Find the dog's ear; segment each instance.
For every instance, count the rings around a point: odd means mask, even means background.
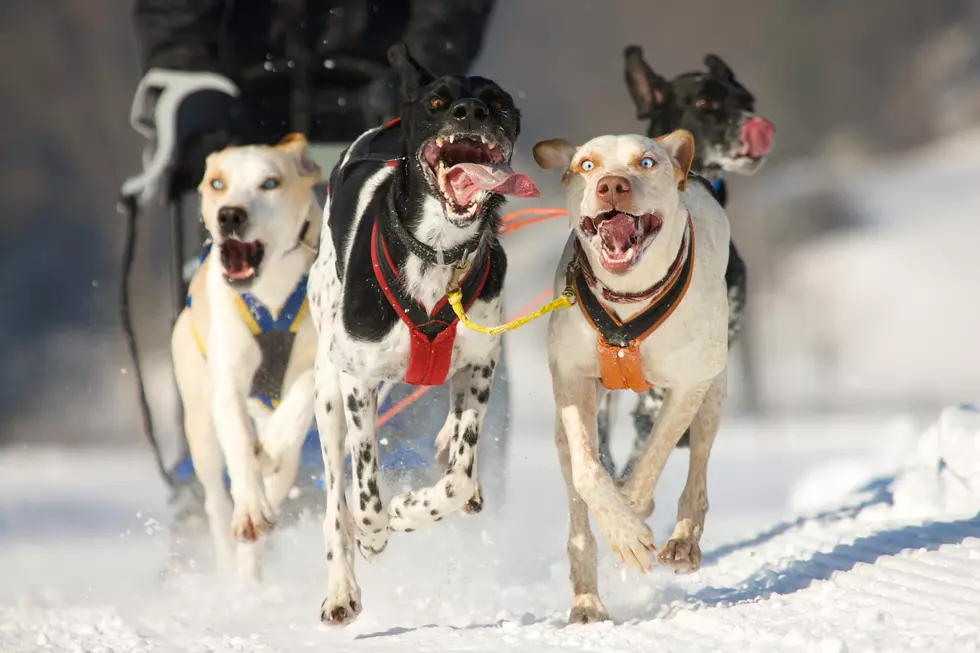
[[[668,134],[655,139],[667,152],[671,157],[675,172],[675,177],[680,191],[686,190],[688,175],[692,166],[695,152],[695,143],[693,135],[685,129],[678,129]]]
[[[307,139],[303,134],[294,132],[286,135],[275,147],[280,150],[284,150],[292,155],[296,161],[297,167],[302,178],[308,181],[311,185],[316,183],[321,178],[321,168],[309,156]]]
[[[707,54],[704,59],[704,63],[711,74],[730,82],[734,82],[735,78],[734,73],[730,67],[717,55],[713,54]]]
[[[563,139],[552,139],[537,143],[533,148],[533,156],[537,164],[544,169],[549,169],[559,167],[568,167],[575,152],[576,148],[567,141]]]
[[[642,49],[638,46],[632,45],[625,48],[624,52],[625,62],[625,77],[626,83],[637,109],[637,119],[651,119],[655,112],[666,104],[671,94],[670,86],[667,80],[653,71],[644,59]]]
[[[387,55],[389,63],[399,74],[402,84],[402,92],[404,100],[408,102],[414,102],[418,97],[418,92],[420,88],[434,81],[435,76],[421,65],[409,52],[405,43],[399,42],[389,48]]]

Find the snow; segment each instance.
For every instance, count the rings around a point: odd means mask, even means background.
[[[876,160],[849,163],[825,158],[772,170],[759,177],[747,191],[757,193],[756,203],[774,213],[772,230],[786,229],[786,222],[802,219],[793,212],[794,204],[773,205],[775,196],[834,190],[842,204],[859,217],[860,224],[811,239],[794,248],[775,241],[764,246],[775,258],[772,269],[754,278],[767,280],[752,295],[755,353],[761,393],[766,405],[792,408],[828,406],[846,410],[866,410],[918,402],[931,407],[972,399],[980,383],[980,366],[957,363],[980,358],[980,305],[975,300],[980,263],[973,247],[980,233],[976,207],[980,201],[980,130],[976,128],[914,150]]]
[[[646,646],[661,651],[803,651],[976,650],[980,637],[980,413],[968,408],[950,408],[919,437],[907,420],[827,419],[817,423],[729,420],[717,442],[709,480],[712,506],[704,540],[704,567],[699,574],[679,578],[659,569],[645,578],[622,570],[603,552],[600,559],[601,589],[616,622],[589,626],[564,626],[570,595],[564,549],[567,519],[561,482],[544,419],[533,411],[532,392],[517,407],[523,427],[511,450],[507,501],[497,513],[456,519],[428,532],[394,536],[387,552],[374,565],[358,561],[366,611],[346,630],[329,630],[316,620],[325,585],[320,529],[315,516],[275,533],[262,586],[241,586],[220,581],[200,562],[197,569],[167,570],[166,508],[148,456],[136,451],[6,450],[0,458],[0,651],[152,651],[203,652],[447,650],[486,651],[633,651]],[[652,524],[661,541],[668,532],[686,467],[686,452],[677,452],[666,470]]]

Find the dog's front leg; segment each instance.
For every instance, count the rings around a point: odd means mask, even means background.
[[[214,390],[212,409],[216,434],[223,450],[231,483],[231,490],[234,506],[232,525],[232,534],[238,541],[254,542],[262,532],[271,530],[274,524],[274,513],[266,498],[252,437],[252,428],[246,405],[248,389],[240,385],[236,380],[238,375],[212,371]]]
[[[377,438],[377,385],[363,382],[349,373],[341,372],[340,381],[348,434],[348,447],[351,457],[353,472],[352,497],[354,501],[353,512],[358,548],[365,559],[370,560],[383,552],[387,545],[388,531],[388,515],[384,508],[379,485]]]
[[[552,363],[552,374],[554,391],[559,418],[567,440],[573,487],[593,512],[601,534],[619,560],[641,571],[649,571],[653,564],[653,536],[651,530],[629,507],[607,471],[602,467],[597,458],[596,380],[576,373],[562,370],[559,365]]]
[[[323,525],[328,575],[327,594],[321,606],[321,622],[327,625],[341,626],[352,622],[361,611],[360,589],[356,581],[353,539],[354,535],[353,521],[347,505],[345,493],[345,447],[347,434],[339,372],[329,358],[329,348],[324,345],[317,355],[314,404],[325,470],[326,507]]]
[[[445,445],[437,441],[436,450],[444,452],[448,468],[442,479],[431,487],[402,494],[392,498],[389,509],[390,529],[398,531],[411,532],[438,522],[461,508],[472,513],[482,511],[483,501],[477,478],[477,448],[484,417],[489,399],[499,346],[499,337],[493,345],[492,355],[484,364],[468,365],[459,370],[451,379],[451,400],[450,415],[437,440],[449,437]]]
[[[652,511],[653,492],[669,456],[691,423],[702,403],[710,385],[711,381],[683,388],[673,388],[668,391],[657,420],[631,475],[623,486],[622,490],[634,511],[643,518],[648,517]],[[658,555],[658,559],[667,560]]]
[[[314,386],[314,371],[312,367],[303,371],[284,388],[281,401],[269,418],[260,435],[261,449],[260,458],[264,458],[265,487],[267,498],[274,509],[283,501],[293,484],[303,442],[313,422],[314,406],[313,394]]]
[[[722,372],[711,384],[690,426],[690,453],[688,477],[678,503],[677,521],[673,533],[657,555],[659,563],[672,568],[675,573],[689,573],[699,569],[701,562],[700,540],[708,507],[706,480],[708,458],[719,427],[727,392],[726,372]]]
[[[590,623],[608,620],[609,615],[598,594],[596,542],[590,527],[589,520],[588,507],[575,488],[569,446],[560,412],[556,417],[556,428],[555,441],[569,504],[570,527],[567,545],[571,579],[574,593],[572,607],[569,617],[569,623]]]

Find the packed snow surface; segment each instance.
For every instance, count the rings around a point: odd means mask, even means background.
[[[510,487],[500,513],[455,519],[427,532],[393,536],[388,551],[373,565],[358,560],[365,611],[352,627],[335,631],[317,623],[326,584],[320,530],[316,517],[275,533],[262,586],[243,586],[222,581],[205,568],[168,569],[167,510],[148,458],[140,452],[5,451],[0,464],[0,651],[142,652],[405,651],[796,651],[833,652],[929,650],[980,651],[980,414],[968,408],[950,408],[920,436],[909,421],[829,420],[819,423],[729,421],[716,444],[709,482],[712,506],[703,543],[704,569],[682,578],[659,569],[645,577],[620,569],[604,551],[601,555],[601,591],[616,622],[585,626],[565,626],[571,595],[564,552],[567,512],[546,421],[515,436],[508,465]],[[658,489],[654,529],[660,543],[669,531],[686,466],[686,452],[676,452]]]

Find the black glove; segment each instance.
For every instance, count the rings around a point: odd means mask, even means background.
[[[388,74],[370,83],[362,93],[361,105],[367,127],[372,127],[384,124],[395,118],[400,116],[402,102],[399,77],[396,72],[392,71]]]
[[[196,190],[204,175],[206,158],[210,154],[228,146],[251,142],[253,124],[239,99],[217,91],[203,90],[190,95],[181,103],[176,115],[176,147],[171,175],[170,193],[173,198],[185,192]]]

